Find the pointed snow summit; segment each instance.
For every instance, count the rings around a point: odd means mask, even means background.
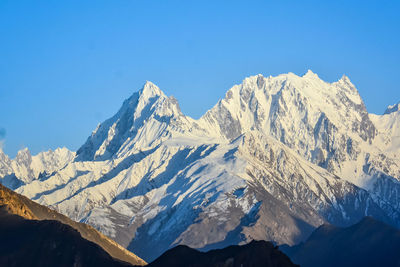
[[[85,144],[77,151],[77,157],[75,161],[106,160],[111,158],[126,145],[133,144],[139,141],[136,145],[147,146],[160,137],[163,131],[172,119],[182,116],[178,103],[175,98],[166,96],[156,85],[151,82],[147,81],[141,90],[135,93],[125,101],[116,115],[100,124],[97,128],[87,140]]]
[[[146,81],[146,82],[143,87],[139,92],[140,95],[145,98],[149,98],[159,96],[165,96],[165,95],[155,84],[150,81]]]

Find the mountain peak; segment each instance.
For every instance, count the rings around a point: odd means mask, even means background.
[[[352,83],[347,75],[343,74],[341,78],[336,82],[332,83],[338,85],[343,88],[347,88],[348,90],[349,91],[357,94],[358,96],[358,92],[354,84]]]
[[[258,83],[259,81],[264,79],[264,76],[261,74],[256,74],[258,75],[254,75],[244,78],[242,82],[242,85],[249,86],[251,86]]]
[[[26,155],[30,155],[30,152],[28,148],[26,147],[22,149],[17,152],[17,156],[15,157],[19,158],[24,157]]]
[[[344,74],[342,76],[338,81],[339,82],[348,83],[346,84],[351,84],[351,82],[348,76]]]
[[[161,96],[165,94],[160,90],[158,86],[157,86],[153,83],[150,81],[146,81],[146,82],[143,87],[140,91],[140,94],[145,97],[148,98],[154,97],[157,96]]]
[[[319,76],[311,70],[309,68],[306,73],[301,77],[306,78],[319,78]]]
[[[397,102],[399,103],[393,105],[389,105],[384,113],[385,114],[389,114],[400,111],[400,102]]]
[[[145,146],[161,136],[158,136],[164,132],[165,125],[168,125],[172,117],[176,118],[182,115],[177,100],[172,97],[167,97],[156,85],[147,80],[142,89],[135,93],[129,98],[125,100],[122,106],[116,114],[112,117],[100,124],[88,139],[85,144],[77,150],[75,161],[104,160],[112,158],[121,148],[123,144],[127,141],[126,145],[138,145]]]

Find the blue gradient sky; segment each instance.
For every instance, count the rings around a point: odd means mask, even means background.
[[[154,81],[167,95],[173,95],[177,98],[184,113],[197,118],[214,105],[233,84],[239,83],[247,76],[256,74],[273,75],[290,72],[300,75],[311,69],[326,81],[335,81],[346,73],[359,90],[370,112],[382,113],[388,105],[400,101],[399,75],[400,67],[400,1],[265,1],[33,1],[31,1],[0,0],[0,138],[3,137],[4,151],[13,157],[19,149],[27,146],[33,153],[62,146],[75,150],[82,144],[97,124],[114,114],[125,99],[140,88],[146,80]]]

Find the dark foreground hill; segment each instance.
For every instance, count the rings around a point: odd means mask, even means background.
[[[289,258],[270,242],[262,241],[252,241],[251,243],[241,246],[236,245],[227,247],[223,249],[212,250],[207,252],[202,252],[183,245],[180,245],[167,251],[154,261],[147,266],[152,267],[163,267],[167,266],[182,267],[215,267],[219,266],[230,267],[237,267],[257,266],[270,267],[285,267],[298,266],[293,264]]]
[[[55,211],[34,202],[16,193],[0,184],[0,266],[110,266],[145,265],[144,261],[109,238],[105,236],[89,225],[75,222],[65,216],[60,214]]]
[[[281,246],[281,250],[285,252],[295,263],[299,264],[303,267],[336,266],[400,266],[400,231],[386,224],[369,217],[366,217],[358,223],[349,227],[344,228],[340,228],[329,225],[324,225],[315,230],[306,242],[293,247]]]
[[[98,245],[81,237],[78,231],[69,226],[53,220],[28,220],[16,215],[9,214],[3,207],[0,211],[0,234],[1,238],[0,245],[0,266],[85,266],[131,266],[130,264],[114,259]]]

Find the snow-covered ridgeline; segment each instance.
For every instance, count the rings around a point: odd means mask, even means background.
[[[24,184],[26,184],[49,175],[65,166],[75,158],[75,153],[64,147],[52,150],[41,152],[34,156],[31,155],[30,151],[26,148],[19,151],[14,159],[10,159],[0,148],[0,182],[12,189],[14,189]]]

